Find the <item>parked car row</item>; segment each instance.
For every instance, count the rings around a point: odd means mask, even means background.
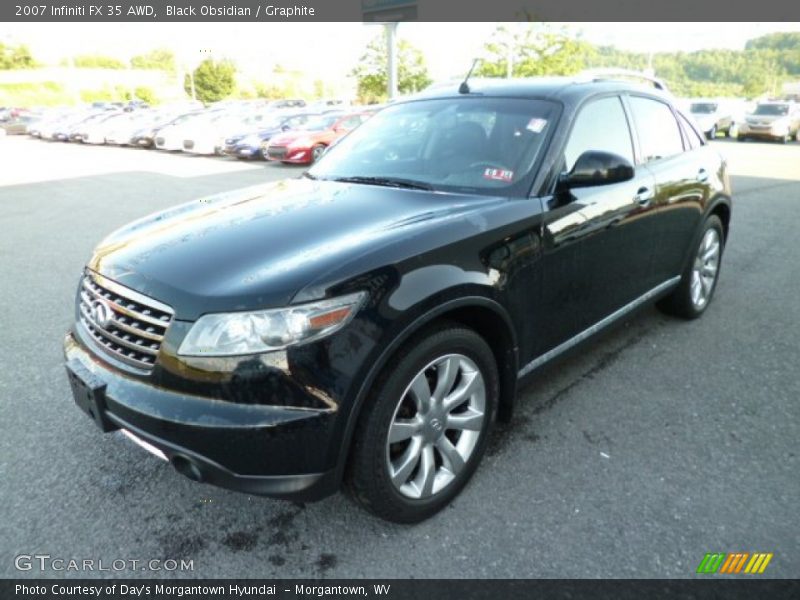
[[[101,145],[132,146],[166,151],[208,155],[225,155],[243,159],[262,159],[287,163],[308,164],[315,162],[331,144],[359,125],[375,112],[374,108],[357,110],[340,100],[321,100],[308,105],[301,99],[286,99],[268,102],[230,101],[216,103],[206,108],[193,105],[175,105],[159,108],[139,107],[133,110],[117,106],[94,106],[78,109],[53,109],[40,115],[28,117],[15,128],[8,127],[8,133],[24,133],[45,140]]]
[[[800,140],[800,105],[790,100],[775,100],[765,101],[749,106],[744,100],[730,99],[693,99],[684,101],[699,127],[708,139],[714,139],[720,132],[728,137],[742,141],[753,138],[774,140],[785,143],[795,139]]]

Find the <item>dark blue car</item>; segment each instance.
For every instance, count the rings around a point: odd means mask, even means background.
[[[226,155],[234,156],[241,159],[249,159],[264,158],[261,149],[262,142],[268,141],[272,137],[282,132],[297,128],[302,125],[311,117],[317,115],[306,113],[279,114],[267,121],[258,124],[258,128],[236,134],[225,139],[223,151]]]

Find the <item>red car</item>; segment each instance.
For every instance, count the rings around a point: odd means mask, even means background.
[[[329,145],[368,119],[372,112],[362,112],[343,115],[339,114],[322,114],[304,124],[301,129],[293,130],[273,137],[262,147],[264,155],[268,160],[299,164],[310,164],[319,159]]]

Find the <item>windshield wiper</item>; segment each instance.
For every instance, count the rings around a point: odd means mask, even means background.
[[[420,190],[433,191],[434,187],[429,184],[401,178],[383,177],[353,176],[347,177],[330,178],[334,181],[349,183],[356,183],[410,189],[416,189]]]

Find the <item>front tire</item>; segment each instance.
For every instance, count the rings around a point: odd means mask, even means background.
[[[313,164],[317,162],[322,156],[325,152],[327,146],[321,145],[323,144],[318,144],[313,147],[311,151],[311,163]]]
[[[687,319],[695,319],[702,315],[710,303],[718,281],[724,242],[724,231],[721,220],[715,215],[710,215],[706,221],[691,260],[685,269],[678,287],[668,296],[658,302],[657,306],[664,312],[669,314]]]
[[[416,523],[430,517],[450,503],[467,483],[482,458],[497,405],[499,379],[494,356],[486,341],[474,331],[453,323],[447,323],[414,337],[392,358],[391,365],[377,381],[359,422],[349,463],[348,486],[355,499],[368,510],[381,518],[398,523]]]

